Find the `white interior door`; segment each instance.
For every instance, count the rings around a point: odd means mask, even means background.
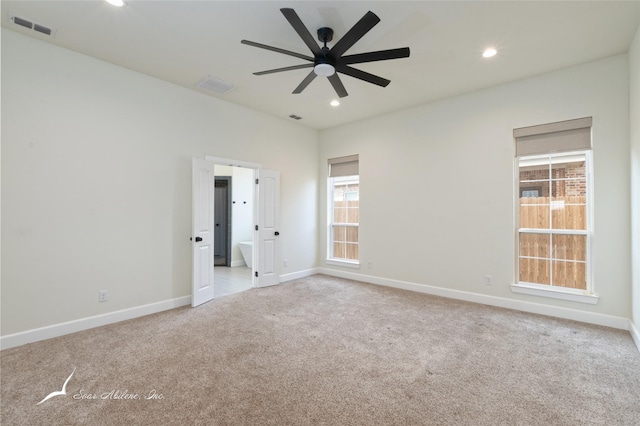
[[[254,249],[254,259],[257,259],[257,265],[254,261],[254,269],[256,288],[278,284],[280,272],[279,227],[279,201],[280,179],[278,171],[259,169],[257,173],[258,183],[257,228]]]
[[[206,160],[194,158],[192,164],[192,285],[192,306],[195,307],[214,298],[214,210],[215,186],[214,163]]]

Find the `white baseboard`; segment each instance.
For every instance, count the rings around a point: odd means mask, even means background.
[[[474,293],[414,283],[325,268],[312,268],[306,270],[280,275],[280,282],[285,282],[318,274],[323,274],[372,284],[385,286],[488,305],[572,320],[615,328],[629,331],[636,345],[640,351],[640,332],[633,322],[625,318],[567,308]],[[191,295],[104,314],[53,325],[0,337],[0,349],[7,349],[76,332],[156,313],[191,304]]]
[[[230,267],[237,267],[246,266],[246,264],[244,260],[235,260],[230,262]]]
[[[0,336],[0,350],[7,349],[56,337],[101,326],[148,315],[191,304],[191,295],[178,298],[141,306],[71,321],[8,335],[4,336]],[[318,273],[317,268],[310,269],[286,274],[280,276],[280,282],[284,282],[313,275]],[[244,266],[246,262],[242,261],[232,262],[232,266]]]
[[[548,305],[481,294],[409,282],[371,276],[356,273],[325,268],[318,268],[318,273],[379,285],[408,290],[439,296],[516,310],[588,323],[597,325],[601,325],[624,330],[629,330],[629,319],[621,317],[589,312],[568,308]]]
[[[629,320],[629,331],[633,340],[639,351],[640,351],[640,331],[636,326],[633,321]]]
[[[191,296],[184,296],[182,297],[136,307],[108,313],[62,323],[8,335],[0,337],[0,348],[3,350],[22,345],[52,338],[122,321],[144,316],[183,306],[191,304]]]
[[[280,275],[280,282],[284,282],[302,278],[320,273],[318,268],[313,268],[305,270],[291,273]]]

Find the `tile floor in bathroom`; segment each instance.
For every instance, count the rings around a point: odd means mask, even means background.
[[[233,267],[219,266],[215,266],[214,271],[214,297],[219,297],[240,292],[252,288],[252,278],[251,276],[252,270],[245,266]]]

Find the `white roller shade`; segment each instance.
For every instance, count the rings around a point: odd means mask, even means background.
[[[340,157],[338,158],[328,159],[329,169],[329,177],[333,177],[352,176],[359,175],[359,155],[352,155],[350,156]]]
[[[514,129],[514,137],[516,140],[516,157],[543,154],[558,152],[591,149],[591,136],[592,116],[583,118],[547,124]]]

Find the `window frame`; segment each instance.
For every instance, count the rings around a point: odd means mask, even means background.
[[[593,277],[594,230],[593,211],[594,202],[593,193],[593,160],[592,149],[586,150],[576,150],[533,155],[526,155],[516,156],[514,162],[514,213],[515,267],[514,284],[510,285],[513,292],[590,304],[597,304],[599,297],[596,292]],[[577,156],[584,156],[585,162],[586,206],[586,230],[564,229],[553,229],[551,221],[548,228],[520,228],[520,164],[522,160],[538,160],[547,159],[547,164],[552,165],[554,158]],[[552,235],[583,235],[587,238],[585,258],[586,290],[552,285],[553,275],[553,269],[550,269],[550,284],[544,284],[525,282],[520,282],[520,234],[525,233],[548,233]],[[554,258],[551,244],[550,247],[550,268],[552,268]],[[552,175],[549,175],[549,183],[553,181]]]
[[[360,192],[360,176],[358,175],[343,176],[333,177],[329,176],[327,180],[327,246],[326,263],[331,265],[352,267],[353,268],[359,268],[360,264],[359,255],[360,257],[359,244],[360,237],[359,232],[359,220],[357,224],[349,223],[336,223],[333,221],[334,207],[334,191],[336,182],[344,182],[355,181],[358,186],[358,201]],[[334,229],[336,226],[349,227],[356,227],[358,230],[358,259],[352,259],[335,257],[333,252],[334,242]]]

